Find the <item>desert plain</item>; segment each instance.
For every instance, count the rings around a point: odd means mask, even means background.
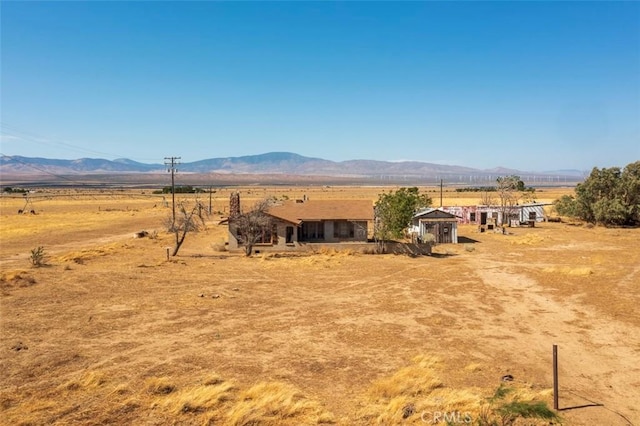
[[[218,223],[226,215],[230,191],[240,190],[243,206],[268,196],[293,198],[376,199],[380,192],[394,188],[337,186],[287,187],[254,187],[218,188],[212,196],[212,213],[202,231],[189,234],[177,257],[166,258],[174,238],[164,227],[171,199],[144,189],[110,190],[42,189],[29,196],[29,214],[16,213],[26,205],[23,196],[0,196],[0,374],[0,424],[216,424],[229,425],[286,424],[295,425],[444,424],[510,424],[509,416],[497,417],[500,391],[512,400],[537,401],[553,407],[552,345],[559,347],[559,420],[515,419],[513,424],[640,425],[640,229],[592,227],[579,222],[539,223],[533,228],[510,228],[507,235],[479,231],[474,225],[459,226],[460,244],[436,245],[431,256],[373,255],[347,250],[319,250],[310,253],[245,255],[225,251],[226,227]],[[478,204],[479,194],[446,191],[443,204]],[[540,188],[536,198],[547,203],[573,190],[569,188]],[[47,257],[41,268],[30,265],[31,251],[42,246]],[[426,188],[435,205],[440,205],[438,189]],[[176,194],[178,201],[193,202],[193,195]],[[133,238],[142,229],[150,234],[142,238]],[[209,194],[198,195],[208,205]]]

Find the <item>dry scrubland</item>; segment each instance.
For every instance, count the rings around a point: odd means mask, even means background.
[[[7,424],[318,424],[427,424],[439,410],[459,414],[458,420],[487,418],[498,405],[515,400],[545,401],[551,407],[551,346],[560,345],[561,406],[601,405],[560,412],[565,424],[637,425],[640,421],[640,319],[638,315],[640,271],[640,230],[592,228],[561,223],[544,223],[533,229],[512,229],[510,235],[477,232],[473,226],[460,227],[463,244],[437,246],[434,256],[418,258],[327,251],[299,256],[260,255],[249,258],[219,250],[226,233],[213,217],[205,231],[188,236],[179,256],[166,261],[166,248],[172,241],[160,226],[170,210],[162,206],[162,198],[137,191],[87,194],[70,191],[34,194],[35,215],[16,215],[25,202],[18,198],[1,198],[0,247],[1,284],[0,385],[0,422]],[[251,188],[241,190],[244,204],[268,195],[293,198],[376,198],[381,188]],[[48,255],[47,267],[29,267],[29,251],[42,245]],[[478,194],[445,193],[445,204],[478,202]],[[230,189],[215,193],[214,210],[225,212]],[[555,189],[538,193],[539,200],[552,200],[569,189]],[[159,231],[156,238],[133,239],[134,231]],[[503,399],[491,399],[498,389],[509,390]],[[514,376],[514,382],[500,382],[506,373]],[[439,193],[433,189],[430,194],[439,204]]]

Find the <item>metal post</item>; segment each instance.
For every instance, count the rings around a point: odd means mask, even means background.
[[[209,213],[211,216],[212,212],[212,188],[210,185],[209,190],[209,195],[210,193],[209,202]]]
[[[553,346],[553,384],[554,406],[554,410],[559,410],[559,404],[558,383],[558,362],[557,358],[558,352],[558,348],[555,343]]]

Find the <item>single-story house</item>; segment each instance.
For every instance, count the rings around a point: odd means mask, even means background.
[[[416,213],[413,217],[412,222],[413,228],[417,233],[418,242],[425,242],[429,240],[427,234],[431,234],[435,239],[434,243],[458,243],[457,226],[459,217],[440,208],[427,208]]]
[[[374,219],[373,202],[366,200],[310,200],[306,199],[281,201],[269,207],[267,213],[271,218],[271,228],[264,230],[261,240],[255,245],[256,249],[265,248],[288,250],[298,248],[301,244],[310,243],[343,243],[348,242],[367,243]],[[240,248],[233,222],[229,217],[229,239],[228,248],[232,250]],[[232,200],[232,206],[231,211],[239,211],[239,201]]]

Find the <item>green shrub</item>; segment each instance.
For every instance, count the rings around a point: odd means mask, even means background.
[[[45,265],[46,263],[46,255],[44,249],[44,247],[40,246],[38,246],[38,247],[31,250],[29,260],[33,267],[40,267]]]

